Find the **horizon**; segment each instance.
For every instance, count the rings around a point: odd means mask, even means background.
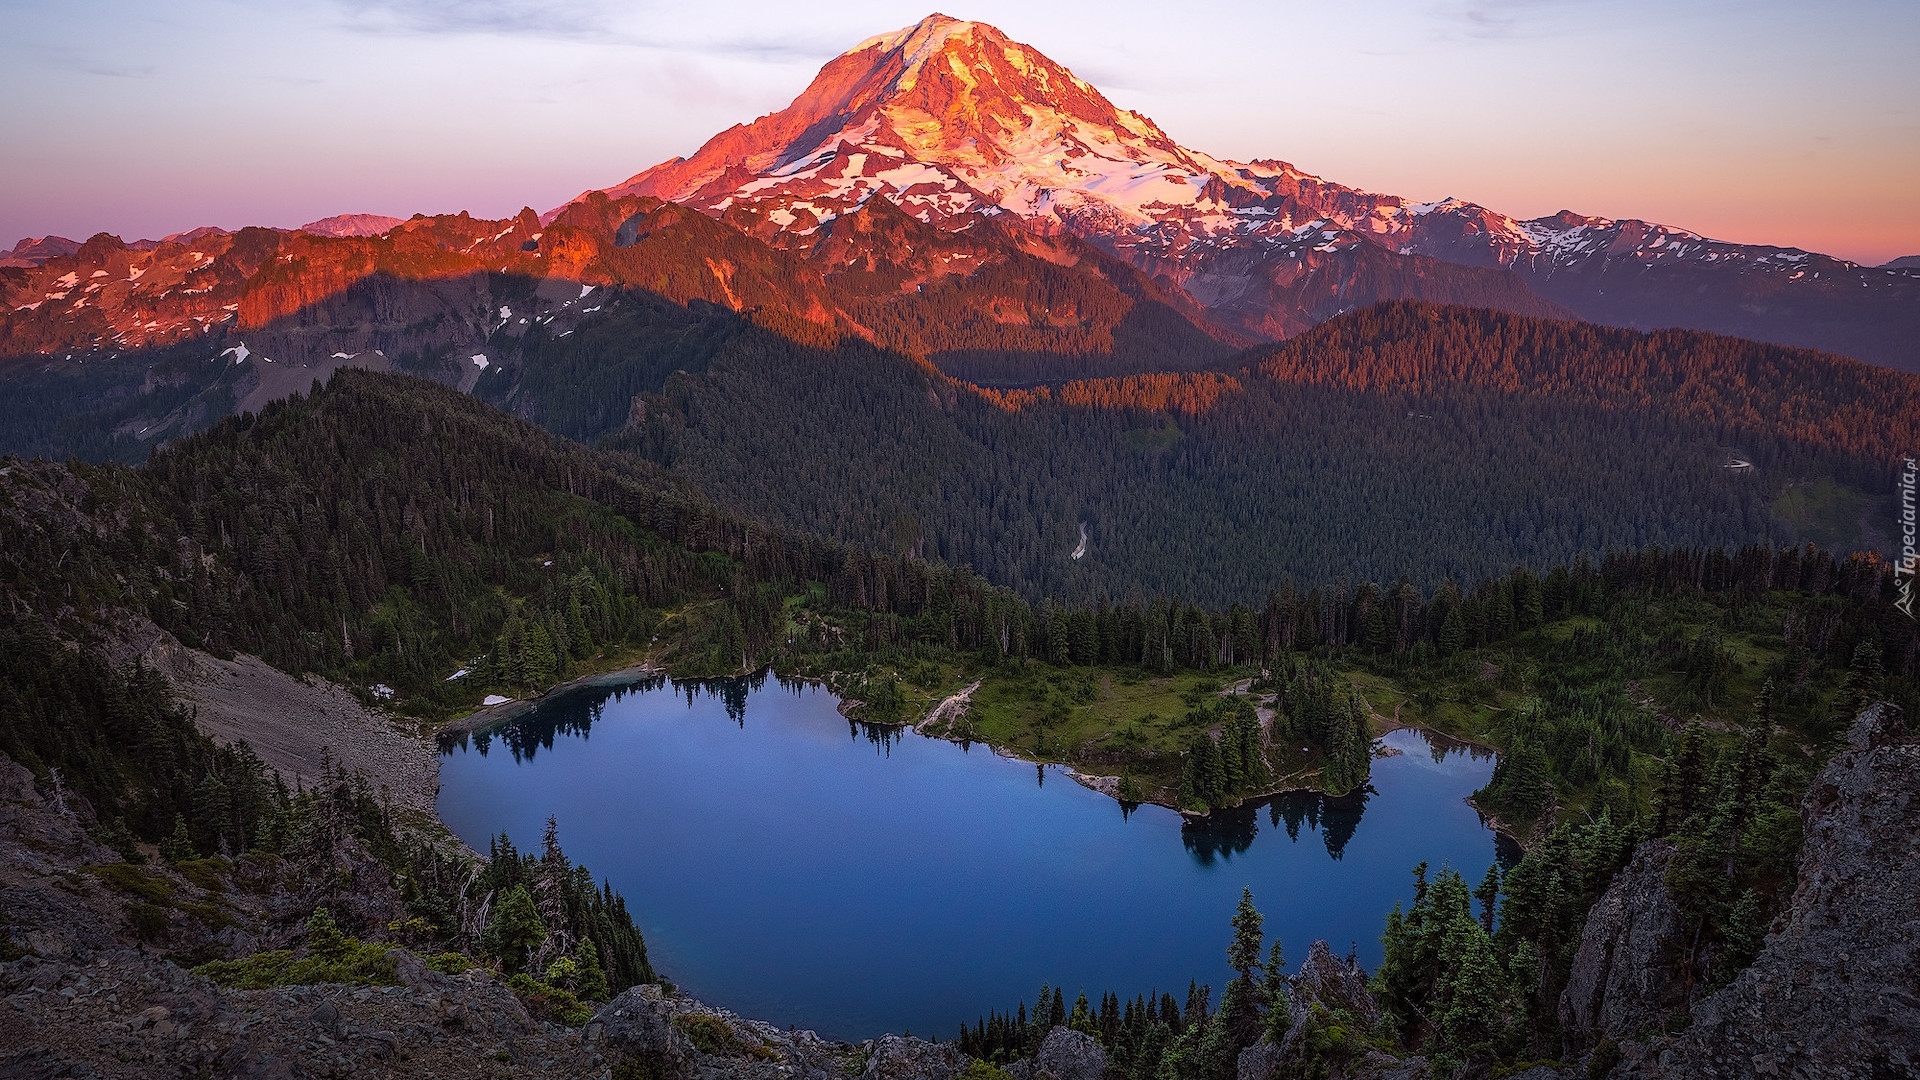
[[[946,14],[992,24],[1071,69],[1122,107],[1148,115],[1183,145],[1234,161],[1278,157],[1335,183],[1427,201],[1456,196],[1522,220],[1561,211],[1660,222],[1721,240],[1814,250],[1869,265],[1920,252],[1920,208],[1904,188],[1920,167],[1920,73],[1907,58],[1920,49],[1920,11],[1885,0],[1860,0],[1814,12],[1783,3],[1699,5],[1679,13],[1638,1],[1496,0],[1438,5],[1382,0],[1365,5],[1213,3],[1171,27],[1140,3],[1094,21],[988,0]],[[337,214],[471,213],[492,218],[553,206],[695,149],[715,133],[785,106],[832,56],[929,15],[927,3],[858,3],[819,13],[755,2],[716,12],[657,12],[595,0],[456,4],[435,0],[335,0],[313,11],[194,0],[158,13],[104,0],[55,12],[0,8],[9,113],[0,134],[21,151],[0,165],[0,243],[45,235],[155,238],[204,226],[289,228]],[[1567,56],[1604,56],[1606,65],[1560,61]]]

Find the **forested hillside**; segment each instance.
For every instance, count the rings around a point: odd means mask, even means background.
[[[1032,597],[1170,593],[1212,604],[1255,600],[1289,577],[1304,584],[1406,575],[1426,587],[1653,543],[1689,546],[1795,542],[1819,533],[1859,547],[1888,535],[1891,454],[1919,436],[1920,379],[1805,352],[1680,331],[1649,335],[1465,309],[1399,304],[1341,317],[1287,344],[1248,353],[1240,375],[1147,376],[984,393],[857,342],[826,351],[746,329],[632,407],[611,444],[661,463],[717,498],[794,526],[965,564]],[[1796,484],[1838,482],[1832,504],[1791,521],[1774,506]],[[527,380],[546,363],[544,353],[529,356]],[[1076,560],[1082,522],[1091,542]]]
[[[92,281],[69,300],[95,337],[74,358],[11,360],[0,371],[0,444],[38,455],[129,459],[238,410],[253,411],[341,365],[403,370],[454,386],[561,435],[635,452],[765,525],[963,565],[1030,598],[1174,594],[1210,605],[1255,601],[1289,577],[1302,584],[1407,575],[1425,588],[1624,548],[1816,541],[1847,548],[1886,545],[1891,458],[1920,440],[1917,378],[1828,356],[1685,331],[1647,334],[1482,310],[1398,302],[1340,316],[1286,343],[1234,354],[1243,339],[1208,323],[1202,310],[1084,242],[982,220],[965,229],[935,229],[880,198],[806,237],[770,244],[745,225],[655,200],[590,196],[549,222],[420,216],[376,238],[246,230],[138,251],[102,236],[29,276]],[[51,348],[65,323],[45,304],[8,317],[14,349]]]

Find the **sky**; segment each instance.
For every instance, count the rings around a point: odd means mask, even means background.
[[[1920,10],[1915,0],[1183,0],[940,0],[947,15],[990,22],[1069,67],[1122,107],[1143,111],[1183,144],[1227,159],[1278,158],[1339,183],[1424,200],[1460,196],[1522,219],[1562,210],[1654,220],[1730,241],[1796,246],[1873,264],[1920,251]],[[199,226],[295,225],[332,214],[544,210],[697,147],[713,133],[784,106],[827,60],[866,37],[919,21],[935,0],[663,3],[631,0],[0,0],[0,249],[27,235],[156,237]]]

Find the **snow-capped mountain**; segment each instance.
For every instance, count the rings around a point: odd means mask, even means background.
[[[301,330],[280,349],[326,356],[375,341],[357,328],[331,344],[345,289],[417,291],[418,280],[519,269],[546,278],[561,270],[540,238],[542,228],[585,229],[558,247],[583,284],[629,285],[746,309],[801,301],[802,321],[986,377],[954,356],[1073,356],[1078,367],[1037,360],[991,377],[1018,383],[1060,378],[1062,372],[1192,366],[1219,349],[1293,336],[1337,314],[1389,299],[1412,299],[1630,326],[1695,328],[1818,348],[1920,372],[1920,269],[1900,261],[1874,269],[1798,249],[1731,244],[1650,222],[1562,214],[1522,221],[1458,198],[1424,202],[1337,185],[1279,160],[1227,161],[1181,145],[1147,116],[1118,107],[1088,82],[989,25],[935,15],[834,57],[787,108],[720,133],[700,148],[542,216],[527,212],[511,222],[342,215],[295,229],[198,229],[157,240],[39,238],[0,254],[0,358],[90,356],[175,347],[231,348],[222,335],[257,334],[271,323]],[[734,258],[667,243],[662,221],[682,213],[718,230],[700,243],[743,242]],[[634,243],[645,236],[675,268],[638,275]],[[687,208],[662,216],[660,200]]]
[[[385,215],[369,214],[339,214],[308,223],[299,227],[299,231],[322,236],[339,237],[376,236],[404,223],[404,219]]]
[[[1119,107],[1070,71],[989,25],[936,14],[902,30],[868,39],[829,62],[788,108],[720,133],[689,157],[666,161],[606,190],[610,196],[649,195],[697,208],[781,246],[807,246],[826,224],[880,195],[925,222],[959,230],[979,216],[1010,216],[1032,229],[1071,231],[1182,287],[1230,327],[1259,336],[1286,336],[1334,311],[1298,307],[1301,282],[1339,263],[1333,310],[1403,295],[1519,308],[1504,277],[1459,277],[1438,266],[1399,261],[1420,256],[1456,267],[1509,271],[1539,296],[1585,318],[1621,324],[1690,326],[1846,352],[1883,363],[1920,369],[1920,274],[1904,267],[1870,268],[1793,248],[1732,244],[1648,222],[1562,214],[1521,221],[1459,198],[1423,202],[1341,186],[1278,160],[1231,162],[1180,145],[1148,117]]]
[[[606,190],[609,196],[650,195],[763,226],[762,231],[805,235],[878,193],[926,221],[951,221],[975,214],[1013,214],[1039,227],[1055,226],[1159,249],[1195,239],[1287,235],[1321,223],[1388,231],[1403,202],[1326,183],[1283,162],[1232,163],[1180,146],[1145,115],[1120,109],[1092,86],[1029,46],[1015,42],[990,25],[934,15],[913,26],[870,39],[832,60],[788,108],[717,135],[691,157],[664,162]]]

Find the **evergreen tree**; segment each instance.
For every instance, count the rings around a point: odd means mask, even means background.
[[[185,815],[176,813],[172,832],[160,845],[162,858],[169,863],[180,863],[198,857]]]
[[[1232,920],[1234,935],[1227,952],[1229,966],[1237,973],[1239,980],[1251,987],[1255,984],[1261,959],[1263,917],[1254,905],[1250,889],[1243,887],[1243,893]]]
[[[1480,922],[1483,928],[1489,934],[1493,933],[1496,910],[1496,903],[1500,888],[1500,878],[1498,864],[1490,865],[1482,882],[1474,892],[1474,897],[1481,902]]]
[[[531,950],[539,946],[547,932],[537,913],[532,896],[524,885],[513,885],[498,901],[487,928],[486,941],[488,949],[501,959],[504,969],[510,974],[522,971]]]

